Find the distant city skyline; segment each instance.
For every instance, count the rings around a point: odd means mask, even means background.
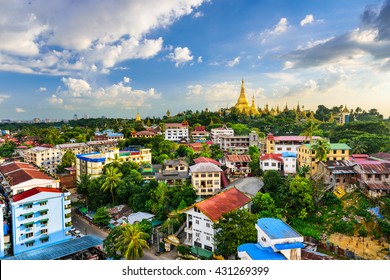
[[[92,118],[135,118],[137,110],[142,117],[163,117],[168,109],[173,115],[186,110],[201,110],[207,108],[212,111],[234,106],[240,93],[241,79],[245,81],[246,95],[250,103],[253,96],[258,107],[294,107],[298,104],[315,111],[318,105],[330,107],[344,105],[351,109],[359,107],[367,111],[374,107],[387,119],[390,115],[390,0],[320,1],[254,0],[199,0],[91,1],[57,1],[31,0],[27,1],[0,1],[0,119],[22,120],[43,119],[72,119],[76,113],[80,119],[85,114]]]

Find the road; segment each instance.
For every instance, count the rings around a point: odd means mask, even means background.
[[[85,219],[79,215],[73,213],[72,218],[72,223],[75,228],[79,230],[80,230],[81,233],[85,235],[90,234],[88,235],[93,235],[104,240],[108,235],[109,234],[98,227],[92,224],[91,224]],[[175,259],[177,254],[175,250],[171,252],[167,253],[164,253],[158,256],[155,255],[156,251],[156,247],[155,246],[151,246],[151,248],[144,250],[144,256],[140,259],[143,260],[173,260]]]

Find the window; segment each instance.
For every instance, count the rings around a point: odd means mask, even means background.
[[[341,150],[342,154],[345,154],[345,150]]]
[[[45,243],[49,241],[49,237],[47,236],[45,237],[40,238],[41,242],[41,243]]]
[[[26,232],[25,238],[30,238],[34,235],[33,234],[32,232],[28,232],[27,234]]]
[[[24,223],[24,227],[27,229],[31,229],[33,227],[33,223],[26,223],[25,225]]]
[[[211,251],[212,251],[212,247],[207,245],[206,246],[205,244],[204,249]]]
[[[199,224],[199,220],[195,220],[195,223],[198,224]]]
[[[24,218],[27,219],[32,218],[34,213],[32,212],[28,213],[23,214]]]
[[[47,215],[48,211],[46,208],[45,210],[38,211],[40,212],[40,216],[42,216]]]
[[[42,229],[40,232],[40,234],[47,234],[48,230],[46,229]]]
[[[34,245],[34,241],[30,241],[25,243],[26,247],[30,247]]]
[[[272,163],[272,166],[275,167],[276,165],[276,163]]]
[[[209,241],[210,241],[211,237],[210,239],[210,236],[206,236],[206,240]]]
[[[270,163],[266,162],[265,161],[264,166],[269,166],[269,164]]]
[[[210,228],[210,223],[206,223],[206,227],[209,228]]]
[[[31,209],[33,205],[32,203],[28,204],[25,204],[24,207],[26,209]],[[23,191],[23,190],[22,189],[22,191]]]

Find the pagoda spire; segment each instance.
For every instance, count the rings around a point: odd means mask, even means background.
[[[251,115],[258,115],[260,114],[256,107],[254,99],[254,93],[252,97],[251,111]]]
[[[244,79],[242,79],[241,89],[239,98],[238,98],[237,102],[234,107],[239,110],[240,113],[249,112],[251,108],[250,107],[247,99],[246,96],[245,92]]]

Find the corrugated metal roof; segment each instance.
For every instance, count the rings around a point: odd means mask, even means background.
[[[195,204],[198,209],[213,221],[220,219],[223,214],[228,213],[234,210],[238,209],[251,201],[249,197],[235,188],[230,189],[222,192],[212,197]]]
[[[49,246],[26,252],[25,253],[7,258],[4,260],[53,260],[65,257],[86,249],[88,249],[102,244],[103,240],[99,238],[92,235],[88,235],[77,238],[69,240]]]
[[[301,235],[292,228],[289,225],[278,219],[272,218],[262,218],[257,221],[257,225],[272,239],[292,238],[301,237]]]
[[[226,158],[226,162],[250,162],[252,161],[249,155],[227,155]]]
[[[385,163],[380,163],[382,164],[359,164],[359,166],[361,170],[362,173],[369,174],[388,174],[390,173],[390,169],[389,168]]]
[[[222,172],[222,169],[220,168],[216,165],[212,163],[208,163],[209,162],[205,163],[200,163],[190,166],[190,169],[192,173],[195,172]]]
[[[304,248],[304,244],[301,242],[294,242],[292,243],[287,243],[279,244],[275,244],[275,248],[279,250],[293,249],[300,248]]]
[[[280,253],[276,252],[273,251],[271,247],[262,247],[259,243],[255,244],[254,244],[249,243],[238,246],[238,251],[241,252],[247,252],[248,255],[254,260],[286,260],[286,257]]]
[[[207,162],[212,163],[218,166],[219,166],[223,165],[219,162],[213,159],[204,157],[200,157],[195,159],[194,160],[195,164]]]

